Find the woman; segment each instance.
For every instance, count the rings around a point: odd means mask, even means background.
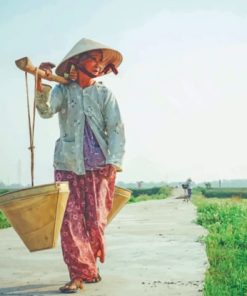
[[[101,83],[93,79],[110,72],[117,74],[117,68],[122,60],[122,56],[119,52],[99,43],[83,38],[76,44],[57,67],[56,74],[74,79],[65,85],[56,85],[52,91],[49,103],[48,99],[51,87],[40,83],[42,79],[38,78],[35,102],[40,115],[44,118],[49,118],[58,112],[60,129],[60,137],[56,143],[54,157],[55,181],[69,181],[70,193],[61,230],[61,242],[64,260],[68,267],[70,278],[70,282],[61,287],[60,291],[64,293],[71,293],[83,288],[83,282],[93,283],[101,280],[97,267],[97,257],[103,263],[105,259],[104,231],[107,221],[107,217],[112,205],[116,172],[122,170],[122,162],[125,142],[124,129],[117,102],[112,92]],[[50,74],[52,65],[50,63],[44,63],[40,66]]]

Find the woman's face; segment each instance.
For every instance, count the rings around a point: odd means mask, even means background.
[[[80,66],[82,66],[89,72],[96,76],[98,76],[102,71],[104,66],[103,63],[103,55],[101,51],[99,50],[95,50],[83,55],[79,62]]]

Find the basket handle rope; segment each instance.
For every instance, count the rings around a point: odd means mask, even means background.
[[[33,102],[33,106],[32,115],[31,113],[31,109],[29,96],[28,79],[27,72],[25,72],[25,84],[26,88],[27,106],[28,117],[29,137],[29,142],[30,144],[28,148],[30,150],[31,156],[31,182],[32,188],[34,185],[34,148],[35,150],[34,142],[34,138],[35,120],[36,108],[35,103],[35,99]],[[35,72],[35,88],[34,92],[35,92],[37,84],[37,80],[38,70],[36,67]]]

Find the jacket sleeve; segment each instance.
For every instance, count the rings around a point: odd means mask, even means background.
[[[114,95],[108,90],[104,110],[104,115],[106,127],[106,132],[108,140],[108,155],[106,159],[106,164],[111,164],[117,167],[117,171],[122,171],[122,162],[125,151],[125,138],[124,125],[122,121],[120,112],[118,104]]]
[[[55,113],[60,111],[62,107],[63,101],[64,96],[60,85],[56,85],[53,89],[51,93],[50,100],[49,99],[50,92],[51,90],[51,86],[43,84],[42,85],[42,91],[37,91],[36,89],[35,96],[35,104],[38,111],[41,117],[46,118],[51,118]]]

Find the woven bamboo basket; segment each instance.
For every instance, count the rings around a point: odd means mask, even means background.
[[[0,196],[0,208],[3,212],[30,252],[48,249],[56,247],[57,242],[69,194],[69,187],[68,182],[60,182],[51,184],[43,185],[11,192],[4,194]],[[107,218],[108,225],[112,220],[130,199],[131,191],[117,186],[115,188],[112,208]]]
[[[115,189],[113,201],[113,205],[111,210],[107,218],[107,223],[109,224],[112,220],[124,206],[127,203],[131,196],[131,191],[127,189],[122,188],[117,186],[115,186]]]
[[[0,208],[7,218],[26,246],[31,252],[55,247],[59,234],[69,194],[69,189],[68,182],[60,182],[51,184],[43,185],[11,192],[4,194],[0,196]]]

